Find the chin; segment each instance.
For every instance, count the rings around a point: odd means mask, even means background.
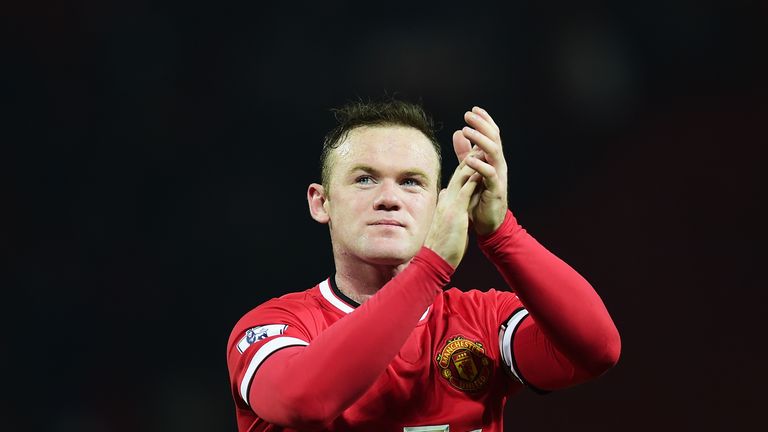
[[[373,264],[384,265],[400,265],[412,259],[416,252],[416,251],[405,250],[404,248],[395,248],[391,249],[387,248],[376,248],[376,250],[370,250],[364,254],[366,261],[367,261]]]
[[[377,265],[392,266],[398,266],[407,262],[410,258],[395,257],[379,256],[373,256],[371,257],[366,257],[366,261],[371,264]]]

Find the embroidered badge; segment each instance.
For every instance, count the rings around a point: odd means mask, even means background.
[[[283,334],[288,326],[283,324],[275,324],[271,325],[266,325],[250,328],[237,344],[237,349],[241,354],[252,344],[258,341],[266,338]]]
[[[466,392],[477,392],[483,390],[489,384],[490,370],[490,362],[481,343],[470,340],[461,335],[448,339],[445,346],[437,355],[435,359],[441,374],[453,387]]]

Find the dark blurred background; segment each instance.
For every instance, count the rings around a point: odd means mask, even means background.
[[[244,3],[127,1],[4,4],[0,96],[2,107],[1,135],[3,304],[1,430],[63,431],[235,431],[235,419],[225,360],[225,345],[232,326],[241,315],[267,298],[311,287],[333,271],[327,229],[309,219],[305,186],[318,178],[317,162],[322,136],[334,123],[329,109],[352,99],[394,95],[423,103],[441,125],[447,173],[453,172],[450,134],[462,125],[462,113],[476,104],[487,108],[501,126],[510,173],[510,207],[534,237],[581,272],[599,291],[623,336],[623,353],[618,366],[594,382],[545,396],[523,393],[508,404],[505,428],[511,431],[557,431],[738,430],[765,423],[765,332],[764,223],[764,147],[768,141],[768,6],[760,1],[686,2],[627,2],[511,1],[502,6],[478,2],[387,2]],[[453,280],[460,288],[486,288],[502,283],[477,251],[472,250]]]

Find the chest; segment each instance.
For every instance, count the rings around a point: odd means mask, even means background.
[[[481,429],[488,431],[488,420],[503,416],[503,404],[509,389],[509,381],[499,366],[498,336],[459,316],[434,316],[415,328],[400,351],[377,380],[355,404],[345,411],[337,421],[337,429],[398,430],[411,426],[438,425],[450,425],[450,430],[467,431]]]

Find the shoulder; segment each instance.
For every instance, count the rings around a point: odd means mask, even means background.
[[[266,301],[246,312],[233,326],[230,336],[230,342],[239,335],[248,329],[256,326],[287,325],[307,328],[313,326],[315,311],[318,307],[317,296],[317,286],[303,291],[289,293]]]
[[[254,320],[263,319],[264,317],[278,315],[301,316],[311,309],[314,300],[311,294],[312,289],[300,292],[289,293],[277,298],[273,298],[262,303],[244,314],[238,323],[243,322],[250,322]]]

